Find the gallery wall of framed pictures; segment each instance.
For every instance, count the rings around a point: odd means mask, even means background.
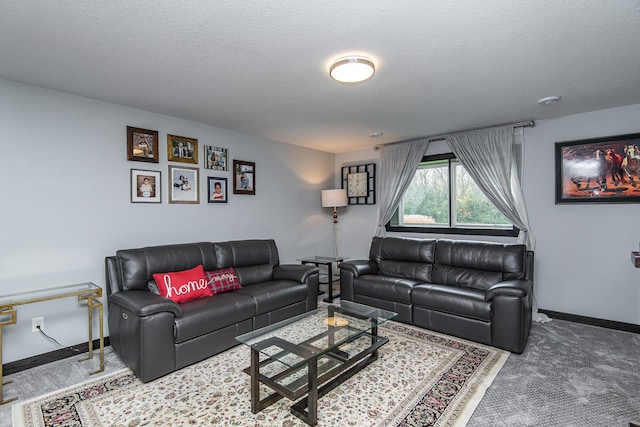
[[[229,148],[212,145],[203,145],[199,151],[199,142],[196,138],[166,133],[167,146],[166,161],[190,165],[168,165],[167,174],[167,196],[169,204],[200,204],[200,183],[199,153],[202,153],[202,169],[220,172],[232,172],[233,194],[255,195],[256,175],[254,162],[233,159],[233,169],[230,168]],[[127,126],[127,160],[151,163],[159,163],[159,131],[129,126]],[[139,203],[162,204],[162,183],[160,170],[130,169],[130,203]],[[207,204],[229,204],[229,191],[228,186],[229,176],[206,176]]]

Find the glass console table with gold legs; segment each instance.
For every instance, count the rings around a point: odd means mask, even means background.
[[[87,301],[88,313],[88,356],[77,361],[85,361],[93,358],[93,308],[99,308],[99,324],[100,368],[90,374],[95,374],[104,371],[104,344],[103,321],[103,305],[99,300],[102,296],[102,288],[92,283],[80,283],[82,284],[69,285],[29,291],[7,295],[0,295],[0,406],[13,401],[17,398],[3,399],[3,386],[12,382],[3,382],[2,351],[2,327],[17,323],[17,306],[71,297],[77,297],[78,301]]]

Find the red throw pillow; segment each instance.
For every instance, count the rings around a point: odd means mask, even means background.
[[[152,274],[161,295],[178,303],[183,303],[192,300],[200,298],[208,297],[213,295],[209,287],[204,273],[203,266],[200,265],[192,269],[178,272],[159,273]]]
[[[220,293],[243,288],[232,266],[230,268],[204,272],[210,289],[213,294]]]

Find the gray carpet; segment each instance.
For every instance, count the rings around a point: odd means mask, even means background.
[[[468,427],[521,426],[577,426],[628,427],[630,420],[640,421],[640,335],[555,320],[546,324],[534,324],[526,351],[521,355],[511,355],[489,389],[467,425]],[[26,399],[87,380],[87,373],[96,368],[93,362],[77,363],[75,357],[11,375],[7,378],[16,381],[4,388],[5,397],[19,396]],[[120,369],[124,366],[108,347],[106,351],[106,373]],[[0,406],[0,427],[11,427],[11,406]]]
[[[468,427],[527,426],[563,427],[568,426],[629,427],[629,421],[640,421],[640,335],[556,320],[549,323],[533,325],[526,351],[521,355],[512,354],[490,387],[467,425]]]

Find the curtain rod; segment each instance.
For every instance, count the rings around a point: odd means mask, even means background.
[[[415,138],[408,140],[398,141],[384,144],[380,144],[373,146],[374,150],[377,150],[383,146],[392,145],[409,142],[422,139],[428,139],[430,142],[442,140],[445,140],[447,136],[459,133],[467,132],[492,128],[504,126],[523,127],[531,127],[535,126],[535,122],[532,120],[524,121],[501,125],[492,126],[456,132],[441,135],[425,137]]]

